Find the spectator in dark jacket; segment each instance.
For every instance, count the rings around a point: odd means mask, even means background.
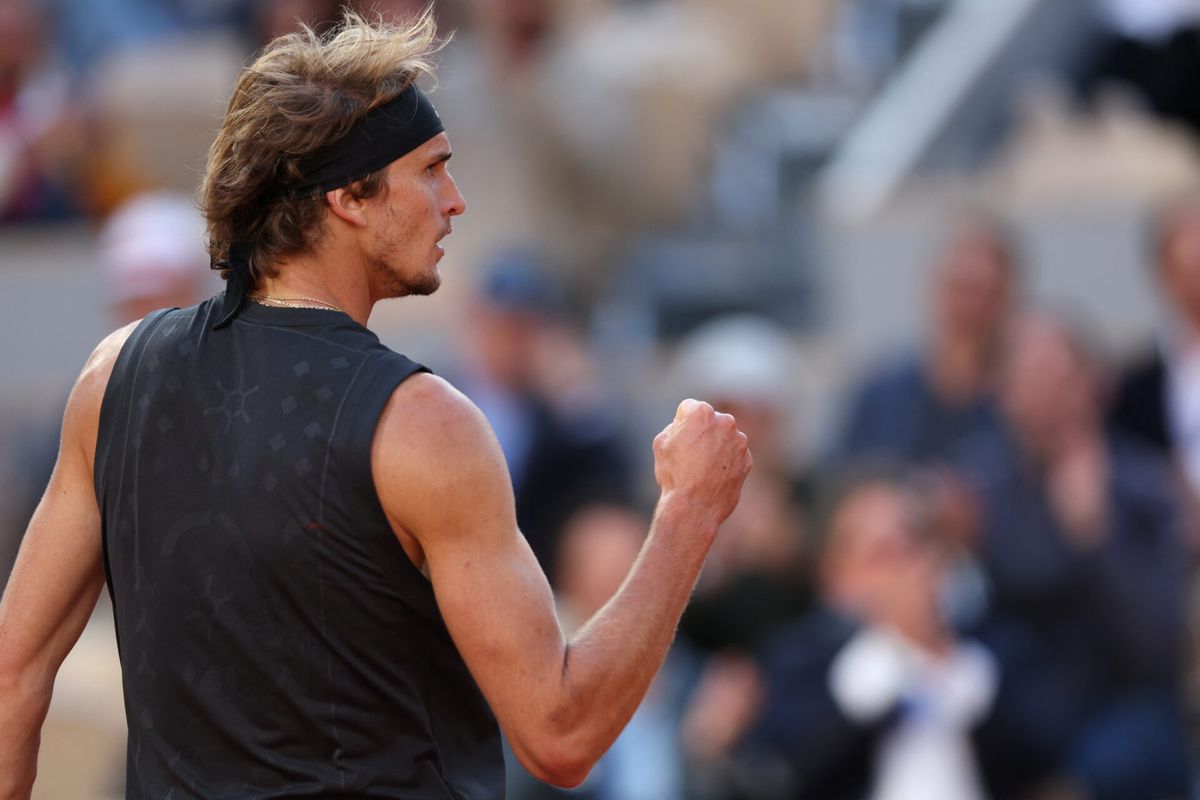
[[[924,351],[891,359],[868,376],[848,405],[848,415],[834,456],[843,461],[882,456],[905,461],[942,459],[990,412],[997,347],[1017,290],[1018,264],[1013,242],[995,222],[976,221],[956,231],[942,251],[934,276],[930,299],[932,326]]]
[[[1032,315],[1015,326],[1003,360],[1000,399],[1003,420],[978,434],[965,446],[960,461],[979,497],[981,526],[977,549],[992,586],[992,603],[984,634],[1002,662],[1029,659],[1055,688],[1040,707],[1038,727],[1062,743],[1062,768],[1092,797],[1137,800],[1186,795],[1187,773],[1178,687],[1182,654],[1185,564],[1182,555],[1180,504],[1168,469],[1154,454],[1105,431],[1102,421],[1097,363],[1084,338],[1062,319]]]
[[[469,318],[467,347],[454,382],[484,411],[500,442],[513,480],[518,524],[553,584],[556,541],[561,527],[575,512],[593,503],[630,501],[632,493],[632,463],[621,438],[623,421],[618,403],[608,396],[604,382],[594,371],[587,348],[568,318],[565,300],[542,256],[526,250],[502,253],[489,264]]]
[[[1171,459],[1181,471],[1193,493],[1200,492],[1200,194],[1171,202],[1155,215],[1148,236],[1155,280],[1162,294],[1166,313],[1156,345],[1130,365],[1119,379],[1111,414],[1113,426]]]

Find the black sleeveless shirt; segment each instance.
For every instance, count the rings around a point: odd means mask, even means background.
[[[370,475],[370,447],[379,415],[396,385],[423,368],[383,346],[372,333],[341,312],[248,305],[229,327],[212,331],[221,297],[191,308],[158,312],[145,320],[122,347],[102,402],[95,469],[108,587],[114,604],[128,722],[127,799],[322,797],[487,800],[504,797],[504,770],[497,724],[444,626],[429,582],[408,559],[384,515]]]

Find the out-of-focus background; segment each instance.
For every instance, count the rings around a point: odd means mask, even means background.
[[[649,441],[687,395],[737,414],[757,459],[740,507],[722,529],[668,662],[632,723],[575,796],[598,800],[973,800],[984,797],[1143,800],[1195,797],[1200,737],[1196,503],[1200,487],[1200,8],[1198,0],[435,0],[442,31],[455,31],[442,56],[435,98],[455,148],[452,170],[469,204],[448,242],[437,296],[380,304],[370,322],[386,343],[449,377],[481,406],[498,432],[514,479],[521,525],[551,578],[568,632],[605,603],[637,554],[655,497]],[[0,0],[0,543],[2,581],[53,463],[64,397],[91,348],[106,332],[161,305],[187,305],[221,289],[208,268],[192,197],[234,76],[263,43],[303,21],[323,30],[339,13],[327,0]],[[110,610],[105,599],[61,673],[44,735],[37,798],[123,797],[124,721]],[[559,797],[513,767],[513,800]],[[419,10],[414,0],[356,5],[396,17]]]

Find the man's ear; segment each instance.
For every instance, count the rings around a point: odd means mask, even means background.
[[[354,227],[364,227],[367,221],[366,212],[366,204],[364,199],[353,194],[347,188],[343,187],[325,192],[325,198],[332,213],[339,218]]]

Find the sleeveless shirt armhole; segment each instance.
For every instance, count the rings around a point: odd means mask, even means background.
[[[174,307],[161,309],[148,314],[134,330],[123,344],[116,358],[101,401],[96,447],[93,462],[93,486],[99,506],[103,508],[105,486],[104,479],[108,472],[103,466],[109,462],[114,443],[108,432],[112,429],[110,422],[113,415],[127,411],[132,401],[132,386],[140,356],[153,333],[167,314],[178,309]]]
[[[387,352],[372,357],[358,377],[344,417],[347,423],[339,429],[335,449],[347,462],[343,466],[355,484],[370,487],[370,495],[373,501],[371,511],[386,524],[386,516],[375,490],[371,462],[371,450],[376,429],[383,410],[396,388],[411,376],[420,372],[432,373],[428,368],[394,352]]]

